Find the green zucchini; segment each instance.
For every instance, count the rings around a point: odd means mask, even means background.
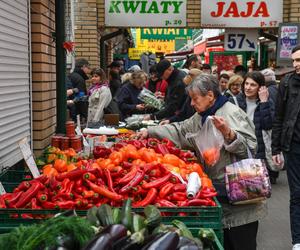
[[[191,232],[184,223],[178,220],[174,220],[173,219],[172,224],[180,230],[180,236],[183,236],[187,238],[192,239],[194,238]]]
[[[148,206],[144,208],[144,213],[146,217],[146,218],[145,222],[148,227],[153,228],[154,228],[160,225],[162,218],[161,220],[161,215],[159,210],[156,206],[152,205],[148,205]]]
[[[98,218],[101,223],[101,225],[105,227],[106,226],[114,224],[112,212],[112,210],[110,206],[106,204],[102,204],[98,209],[97,212],[97,216]]]
[[[212,244],[215,240],[215,234],[213,230],[214,229],[208,228],[200,228],[199,233],[198,231],[198,235],[202,242],[206,245],[211,246]]]
[[[118,208],[113,208],[113,209],[112,211],[114,224],[120,224],[122,219],[121,210]]]
[[[86,217],[89,222],[94,226],[99,227],[100,225],[99,218],[98,220],[97,214],[98,208],[94,206],[95,207],[90,208],[87,212],[87,213]]]
[[[123,225],[127,227],[127,229],[131,231],[132,227],[133,218],[132,209],[132,205],[131,207],[132,201],[131,199],[127,199],[124,203],[122,209],[121,215],[122,219],[121,221]]]
[[[133,223],[132,228],[134,233],[137,232],[141,231],[142,229],[146,228],[145,219],[144,217],[138,214],[134,214],[133,217]]]

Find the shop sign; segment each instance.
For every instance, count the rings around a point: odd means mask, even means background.
[[[175,50],[175,40],[167,41],[161,41],[157,40],[155,41],[152,40],[148,41],[148,48],[151,50],[153,50],[158,53],[158,52],[165,53],[173,53]]]
[[[256,51],[257,47],[257,43],[258,33],[257,29],[252,30],[248,29],[242,29],[244,30],[238,29],[227,29],[225,30],[225,34],[224,43],[225,51]]]
[[[142,39],[157,40],[166,40],[185,39],[192,39],[192,29],[180,29],[172,28],[174,29],[164,28],[144,28],[142,29],[141,30],[141,37]]]
[[[201,27],[219,27],[217,28],[233,27],[231,28],[240,27],[250,28],[257,27],[278,27],[279,23],[282,22],[283,10],[283,0],[276,0],[276,5],[274,0],[257,0],[247,1],[235,0],[237,1],[229,0],[218,1],[214,0],[201,0]]]
[[[128,56],[130,60],[140,60],[141,55],[146,52],[150,52],[155,53],[155,51],[150,49],[144,48],[129,48],[128,51]]]
[[[186,1],[184,0],[171,1],[159,0],[152,1],[134,0],[127,1],[121,0],[117,1],[109,0],[105,0],[105,26],[122,27],[186,27]]]

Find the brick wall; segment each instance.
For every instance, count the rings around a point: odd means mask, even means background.
[[[284,22],[300,22],[300,0],[284,0]]]
[[[55,44],[53,41],[52,34],[55,30],[55,0],[31,0],[31,28],[32,50],[32,104],[33,126],[33,148],[36,155],[40,154],[44,148],[50,144],[50,136],[55,132],[56,120],[56,75]]]
[[[99,66],[100,62],[100,50],[99,39],[100,35],[98,29],[98,21],[97,4],[97,0],[80,0],[76,1],[75,8],[75,28],[76,58],[86,58],[94,68],[95,67]]]

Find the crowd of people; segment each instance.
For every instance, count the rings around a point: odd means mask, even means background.
[[[87,118],[88,124],[101,122],[106,112],[119,113],[121,121],[134,114],[144,114],[144,120],[160,120],[159,125],[142,130],[137,134],[142,138],[148,137],[169,138],[179,147],[194,150],[200,162],[205,166],[197,145],[196,138],[187,138],[187,133],[195,133],[201,129],[208,116],[211,116],[214,124],[224,137],[224,145],[221,150],[219,161],[211,168],[205,167],[205,171],[213,181],[215,187],[225,187],[224,168],[233,162],[233,155],[238,159],[247,159],[249,148],[255,158],[265,160],[268,168],[271,183],[276,184],[279,173],[272,165],[283,165],[282,151],[284,155],[291,195],[290,206],[291,228],[294,249],[300,249],[300,143],[300,108],[300,46],[296,46],[291,53],[295,72],[284,77],[278,87],[274,71],[268,68],[261,71],[253,70],[248,70],[240,64],[231,70],[220,72],[218,77],[212,73],[210,65],[203,64],[199,55],[189,56],[186,60],[185,69],[176,69],[166,58],[149,68],[149,76],[136,65],[130,68],[127,73],[121,74],[124,69],[122,63],[115,61],[109,64],[108,79],[103,69],[95,69],[91,72],[92,80],[92,86],[88,89],[85,83],[90,72],[90,66],[85,59],[77,60],[74,72],[70,74],[68,91],[69,101],[75,100],[77,96],[87,96],[89,105],[77,108],[76,112]],[[266,201],[240,206],[233,206],[220,196],[223,211],[224,241],[225,250],[256,250],[256,242],[259,220],[267,215]],[[164,99],[164,106],[160,111],[148,107],[138,97],[143,88],[150,90],[159,98]],[[272,131],[272,136],[266,144],[266,133]],[[69,109],[74,112],[73,103]],[[268,150],[272,143],[272,151]],[[223,190],[217,190],[220,194]]]

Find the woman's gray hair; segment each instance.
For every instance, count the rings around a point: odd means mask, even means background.
[[[208,74],[202,74],[193,79],[193,80],[190,85],[189,84],[186,88],[186,91],[196,92],[196,91],[200,93],[201,96],[206,96],[208,92],[208,91],[212,91],[215,97],[217,97],[221,95],[219,88],[219,84],[218,80],[215,76]]]

